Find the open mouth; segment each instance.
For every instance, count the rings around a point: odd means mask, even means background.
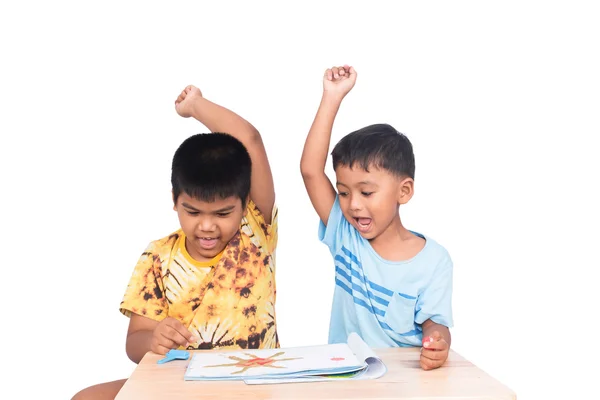
[[[356,224],[359,231],[364,233],[369,231],[370,228],[372,224],[372,219],[370,218],[366,218],[358,217],[353,219],[356,221]]]
[[[198,237],[198,242],[201,248],[208,250],[213,249],[216,245],[218,241],[218,238],[210,237]]]

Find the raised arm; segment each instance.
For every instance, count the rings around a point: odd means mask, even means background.
[[[252,161],[252,168],[250,197],[264,216],[267,223],[271,223],[272,212],[275,201],[275,194],[272,174],[264,145],[260,134],[254,126],[231,110],[216,104],[204,98],[200,90],[193,86],[186,86],[175,102],[177,112],[183,117],[193,117],[203,124],[212,132],[218,132],[230,134],[242,142],[247,149]]]
[[[323,94],[319,108],[306,140],[301,160],[301,172],[307,192],[314,208],[323,223],[327,225],[329,214],[335,200],[336,193],[332,184],[325,173],[325,169],[333,124],[342,101],[346,94],[351,90],[355,83],[357,74],[354,68],[347,66],[327,69],[323,79]]]

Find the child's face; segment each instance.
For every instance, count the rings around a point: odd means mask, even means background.
[[[407,202],[412,195],[413,180],[409,178],[401,179],[385,170],[370,167],[368,172],[359,167],[338,166],[336,170],[337,184],[340,206],[346,219],[354,226],[365,239],[374,239],[391,226],[398,214],[398,206]]]
[[[173,210],[177,211],[181,227],[186,236],[186,247],[190,256],[199,261],[206,261],[212,259],[222,251],[238,230],[245,211],[239,198],[234,196],[223,199],[217,199],[213,202],[207,202],[196,199],[185,193],[180,193]]]

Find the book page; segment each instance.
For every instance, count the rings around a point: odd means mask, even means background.
[[[354,378],[355,379],[375,379],[384,375],[387,371],[387,367],[375,353],[362,339],[357,333],[350,333],[348,340],[348,344],[359,360],[363,360],[367,363],[368,367],[364,372]]]
[[[290,348],[216,352],[195,353],[187,368],[184,378],[185,380],[259,378],[277,376],[290,376],[314,374],[352,372],[366,368],[364,360],[357,358],[348,345],[342,344]]]
[[[357,371],[335,373],[329,372],[318,375],[300,375],[292,377],[264,378],[249,378],[244,380],[246,384],[253,385],[312,382],[342,380],[353,380],[376,379],[384,375],[387,371],[387,367],[369,346],[355,333],[351,333],[348,339],[348,347],[354,354],[359,361],[364,361],[366,368]]]
[[[359,335],[353,332],[349,335],[348,340],[348,344],[350,348],[354,353],[360,361],[366,360],[371,357],[377,357],[373,351],[363,340]]]

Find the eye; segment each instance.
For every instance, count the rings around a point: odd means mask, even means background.
[[[372,192],[361,192],[362,195],[366,197],[368,197],[374,193]]]
[[[192,211],[186,210],[187,214],[191,216],[195,216],[199,214],[200,213],[196,211]]]
[[[345,197],[349,195],[348,194],[347,192],[339,192],[339,196],[341,197]]]
[[[217,216],[220,217],[226,217],[230,215],[232,213],[230,212],[225,212],[221,213],[217,213]]]

